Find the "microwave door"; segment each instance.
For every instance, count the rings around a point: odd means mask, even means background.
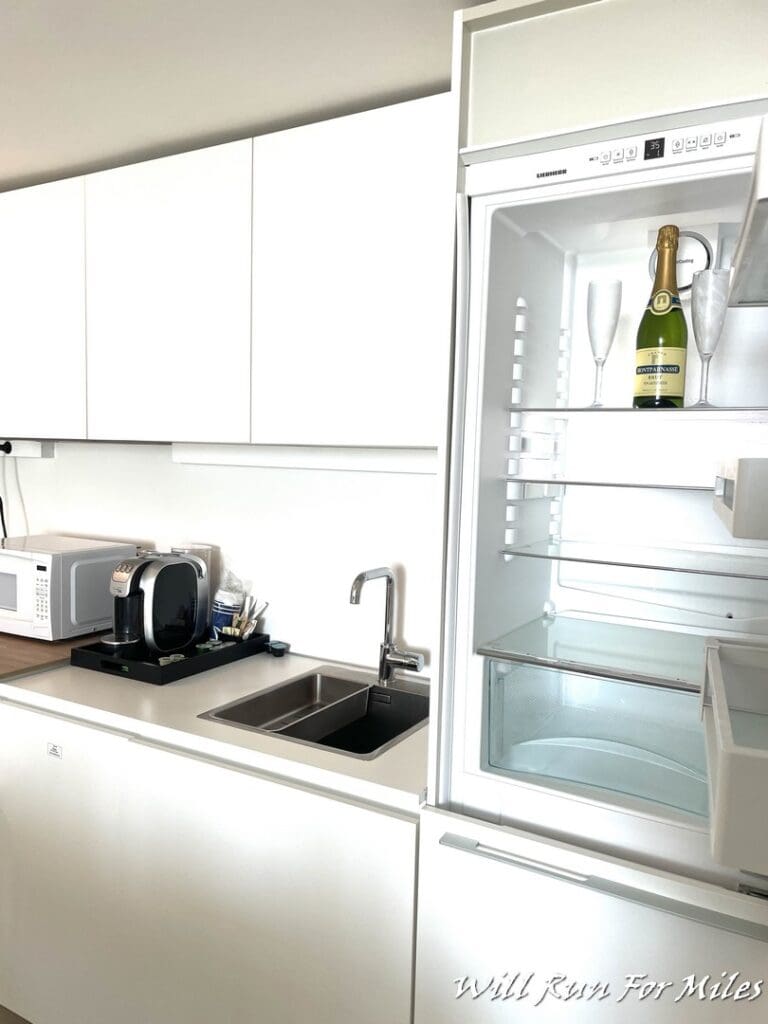
[[[0,630],[28,636],[35,636],[35,558],[25,553],[6,551],[0,552]]]
[[[7,613],[16,614],[18,610],[18,576],[12,572],[0,572],[0,612]]]

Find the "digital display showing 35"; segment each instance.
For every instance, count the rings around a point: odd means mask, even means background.
[[[663,136],[658,138],[645,140],[644,149],[644,160],[660,158],[664,156],[665,144],[665,140]]]

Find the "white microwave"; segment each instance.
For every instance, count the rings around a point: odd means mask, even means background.
[[[138,554],[136,545],[117,542],[51,535],[9,538],[0,541],[0,632],[46,640],[56,640],[93,633],[110,627],[112,620],[112,599],[109,588],[112,571],[121,560]]]

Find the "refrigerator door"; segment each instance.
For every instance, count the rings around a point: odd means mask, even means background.
[[[763,306],[768,304],[768,260],[765,253],[768,248],[768,118],[763,118],[748,206],[741,232],[734,254],[733,271],[729,304],[733,306]]]
[[[768,977],[768,901],[619,861],[587,854],[565,844],[550,842],[446,812],[426,810],[421,822],[415,1005],[415,1024],[491,1024],[513,1020],[576,1024],[725,1024],[734,1020],[747,1024],[765,1021]]]

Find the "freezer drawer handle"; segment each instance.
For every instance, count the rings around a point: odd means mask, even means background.
[[[503,851],[451,833],[445,833],[440,840],[440,845],[446,846],[466,852],[480,855],[488,858],[513,864],[520,867],[553,877],[582,884],[586,884],[589,880],[588,876],[573,872],[541,862]]]
[[[679,900],[596,876],[590,876],[510,853],[452,833],[445,833],[439,841],[440,845],[512,865],[550,877],[580,885],[595,892],[626,900],[632,903],[763,942],[768,943],[768,925],[729,914],[690,902]]]

